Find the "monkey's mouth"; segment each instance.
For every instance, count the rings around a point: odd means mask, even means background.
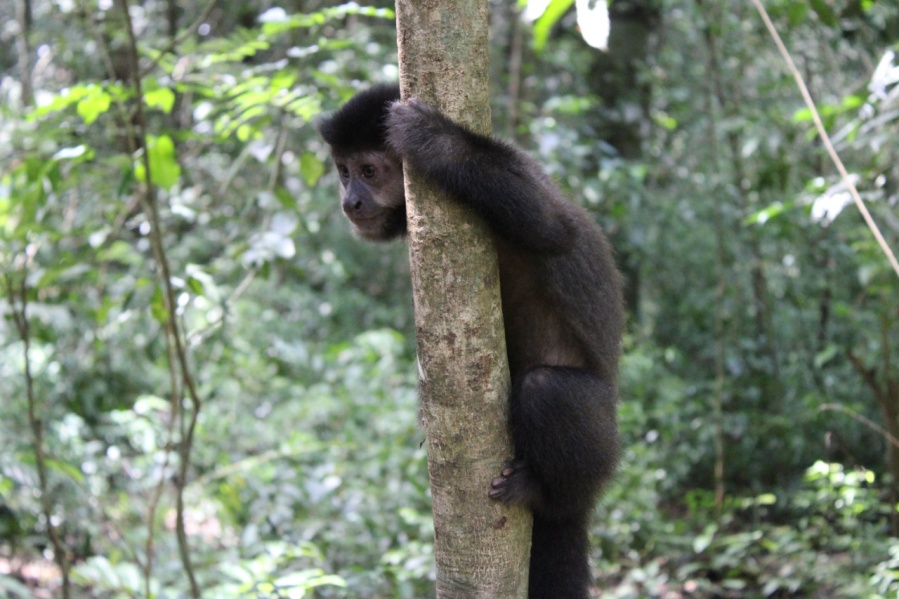
[[[349,221],[355,234],[370,241],[385,241],[406,234],[406,216],[404,210],[397,210],[386,214],[382,211],[368,215],[355,213],[351,216],[347,215]]]
[[[362,216],[357,214],[355,215],[347,215],[349,220],[355,227],[360,228],[370,228],[373,226],[377,225],[378,219],[374,216]]]
[[[365,236],[378,233],[381,231],[382,227],[381,219],[373,216],[371,217],[365,217],[357,215],[349,218],[350,221],[354,228],[360,235]]]

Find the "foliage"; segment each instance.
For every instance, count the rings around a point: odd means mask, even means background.
[[[389,9],[313,2],[296,9],[226,1],[199,8],[149,0],[130,7],[141,59],[134,73],[121,5],[33,0],[31,28],[20,29],[11,2],[0,6],[0,134],[0,486],[0,594],[21,597],[61,594],[54,531],[67,559],[74,597],[186,596],[190,592],[176,531],[183,530],[199,586],[211,596],[422,597],[432,588],[432,532],[424,453],[416,420],[414,338],[405,248],[363,246],[349,236],[334,203],[336,181],[314,128],[315,117],[369,82],[395,79],[395,38]],[[593,561],[603,596],[893,596],[899,591],[896,484],[879,430],[896,426],[898,283],[828,165],[795,88],[756,15],[748,5],[649,0],[612,3],[610,53],[600,55],[583,43],[570,10],[530,33],[506,18],[508,7],[492,3],[496,122],[527,145],[574,199],[592,211],[610,234],[628,283],[630,327],[620,381],[625,458],[620,475],[597,510]],[[899,8],[887,1],[835,3],[777,0],[765,3],[805,75],[843,158],[892,248],[899,248],[896,60]],[[201,404],[194,412],[168,342],[173,322],[180,331]],[[153,236],[157,234],[171,269],[175,303],[169,306]],[[179,476],[189,416],[198,416],[186,477]],[[515,37],[532,34],[547,40],[539,56]],[[147,206],[147,182],[153,186],[158,223]]]
[[[661,461],[658,447],[650,445],[627,452],[624,481],[603,502],[600,519],[609,527],[596,533],[602,538],[598,576],[604,597],[636,597],[682,595],[729,597],[758,596],[865,596],[877,589],[878,596],[889,596],[896,591],[894,576],[885,558],[896,541],[883,533],[889,514],[880,498],[873,473],[863,469],[847,472],[841,465],[817,462],[808,469],[800,487],[782,495],[768,493],[754,497],[730,497],[719,517],[715,517],[714,495],[704,490],[689,491],[682,506],[660,500],[666,473],[638,467]]]

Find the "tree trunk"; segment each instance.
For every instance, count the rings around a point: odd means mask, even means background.
[[[436,593],[438,598],[509,598],[526,596],[531,523],[527,510],[504,506],[487,498],[490,481],[513,454],[507,427],[509,378],[499,291],[499,273],[495,250],[485,225],[464,207],[437,193],[406,167],[406,197],[419,364],[422,421],[427,443],[434,519],[437,572]],[[402,0],[396,2],[402,97],[416,97],[439,108],[443,113],[479,132],[488,132],[490,125],[487,85],[487,0],[414,1]]]

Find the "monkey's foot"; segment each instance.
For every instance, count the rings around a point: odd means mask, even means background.
[[[507,503],[532,506],[539,500],[540,494],[539,487],[532,470],[524,460],[519,459],[508,462],[501,471],[500,475],[492,479],[488,495],[492,499]]]

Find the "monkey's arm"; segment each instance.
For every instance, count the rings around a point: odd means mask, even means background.
[[[391,107],[387,123],[388,146],[405,159],[412,168],[423,175],[444,193],[471,206],[485,218],[497,234],[515,243],[536,251],[559,252],[569,248],[576,234],[576,221],[569,205],[539,165],[523,152],[506,143],[468,131],[431,107],[415,99],[407,103],[395,103]]]

